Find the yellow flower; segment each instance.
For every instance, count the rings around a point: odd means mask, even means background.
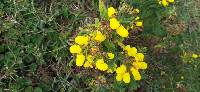
[[[128,51],[128,55],[134,57],[136,55],[137,51],[138,50],[134,47],[130,48]]]
[[[123,77],[121,74],[117,74],[116,76],[116,80],[119,81],[121,81]]]
[[[173,3],[174,3],[174,0],[167,0],[168,2]]]
[[[109,7],[108,10],[108,16],[111,17],[112,17],[113,14],[116,13],[115,9],[113,7]]]
[[[80,45],[87,45],[88,43],[88,38],[89,40],[88,36],[78,36],[75,38],[75,42]]]
[[[196,54],[192,54],[192,58],[198,58],[198,55]]]
[[[90,61],[86,61],[84,64],[84,67],[87,68],[93,68],[92,63]]]
[[[72,45],[70,48],[70,53],[75,54],[73,53],[78,53],[82,52],[82,50],[80,46],[78,45]]]
[[[97,31],[95,39],[96,40],[100,42],[104,41],[106,38],[100,31]]]
[[[131,48],[130,45],[126,45],[128,46],[125,46],[125,50],[128,52],[128,56],[132,56],[133,58],[137,53],[137,49],[134,47]]]
[[[123,65],[119,65],[121,66],[117,68],[116,71],[117,74],[123,74],[127,71],[126,66],[122,64]]]
[[[167,0],[162,0],[161,2],[164,7],[168,6],[168,4]]]
[[[144,61],[144,55],[141,53],[137,53],[135,56],[136,61]]]
[[[130,83],[130,75],[127,71],[124,75],[123,73],[123,81],[126,83]]]
[[[116,18],[111,18],[110,21],[110,28],[113,29],[117,29],[120,25],[120,24]]]
[[[133,66],[137,69],[146,69],[147,67],[147,63],[145,62],[133,62]]]
[[[100,65],[100,64],[104,63],[104,60],[102,59],[98,59],[96,62],[96,66]]]
[[[124,48],[124,50],[128,51],[131,47],[129,46],[131,45],[126,45]]]
[[[141,80],[141,76],[138,70],[133,67],[132,66],[131,71],[135,80]]]
[[[136,21],[136,26],[140,27],[143,26],[143,22],[142,21],[138,21],[137,23]]]
[[[137,55],[137,49],[134,47],[130,47],[130,45],[126,45],[124,49],[125,50],[128,52],[128,56],[132,56],[133,57]]]
[[[104,64],[104,60],[102,59],[98,59],[100,60],[97,60],[96,64],[96,68],[102,71],[104,71],[108,69],[108,66],[105,62]]]
[[[107,54],[109,58],[109,59],[113,59],[115,55],[112,53],[107,53]]]
[[[127,37],[128,35],[129,34],[127,29],[126,29],[121,25],[120,27],[116,29],[116,32],[122,37]]]
[[[137,16],[134,20],[139,20],[141,18]]]
[[[82,66],[85,60],[85,56],[82,54],[78,54],[76,58],[76,65],[78,66]]]
[[[105,63],[103,63],[101,69],[100,70],[104,71],[108,69],[108,65]]]
[[[93,58],[92,55],[88,55],[86,59],[88,60],[86,61],[93,62]]]
[[[136,9],[133,10],[133,13],[137,14],[141,11],[140,10],[136,8]]]
[[[122,73],[124,74],[117,73],[116,78],[117,81],[122,81],[122,80],[126,83],[130,83],[130,74],[127,72]]]
[[[89,55],[85,58],[88,60],[84,63],[84,67],[87,68],[93,68],[92,64],[93,62],[93,60],[92,55]]]

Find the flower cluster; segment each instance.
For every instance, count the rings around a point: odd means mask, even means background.
[[[170,4],[168,3],[174,3],[174,0],[159,0],[159,4],[161,4],[165,7],[166,7]]]
[[[113,7],[109,7],[111,8],[108,8],[108,15],[110,19],[109,18],[110,23],[110,27],[112,30],[116,30],[117,34],[121,36],[122,37],[128,37],[129,33],[127,29],[121,24],[120,23],[115,17],[116,12],[117,13],[115,9]],[[143,22],[139,20],[141,18],[137,17],[133,20],[136,21],[136,26],[141,27],[143,24]],[[133,10],[137,13],[139,13],[139,9],[135,9]]]
[[[96,41],[98,43],[100,43],[106,39],[105,35],[103,35],[100,31],[96,31],[95,35],[91,34],[90,35],[78,36],[75,38],[75,44],[70,47],[70,51],[72,54],[76,54],[76,65],[79,66],[84,66],[86,68],[93,68],[94,58],[92,55],[86,52],[83,52],[87,50],[85,49],[88,49],[89,46],[88,45],[89,42]],[[106,63],[105,64],[103,59],[98,59],[96,65],[97,69],[104,71],[107,70],[108,66]],[[94,50],[94,48],[91,48],[91,50]],[[114,58],[114,56],[113,56],[109,58]],[[113,53],[108,53],[111,54]]]
[[[74,42],[70,47],[70,53],[72,53],[75,58],[75,62],[76,66],[81,67],[93,69],[97,69],[97,70],[109,73],[113,73],[116,72],[116,80],[119,81],[123,80],[126,83],[130,83],[132,75],[135,80],[140,80],[141,76],[139,72],[140,69],[146,69],[147,67],[147,63],[143,62],[144,60],[144,56],[142,53],[138,53],[138,50],[134,47],[129,46],[131,45],[127,45],[125,46],[122,42],[124,41],[111,41],[115,44],[122,48],[121,51],[114,52],[112,51],[107,51],[109,52],[104,51],[103,47],[102,45],[105,40],[112,40],[112,33],[118,33],[117,37],[122,38],[127,38],[129,34],[128,30],[118,21],[116,17],[117,13],[117,12],[113,7],[109,7],[111,8],[108,8],[108,12],[109,22],[106,22],[109,26],[103,24],[103,22],[98,22],[101,24],[98,26],[91,26],[86,28],[92,28],[90,29],[85,30],[84,34],[79,34],[74,38]],[[136,27],[141,27],[143,22],[139,21],[138,22],[139,18],[140,17],[135,17],[134,22],[136,19]],[[119,62],[120,62],[119,67],[117,62],[116,62],[118,55],[121,55],[122,57]],[[139,12],[139,10],[135,10],[135,12]],[[122,44],[120,46],[119,42],[120,43]]]
[[[128,45],[124,47],[124,49],[127,54],[130,58],[129,60],[131,61],[129,65],[130,69],[129,67],[130,70],[128,71],[127,68],[127,66],[123,64],[119,66],[116,70],[117,75],[116,77],[117,81],[121,81],[122,79],[125,83],[129,83],[131,78],[130,79],[130,74],[129,71],[132,73],[133,76],[135,80],[140,80],[141,78],[141,76],[139,72],[139,69],[146,69],[147,67],[147,63],[143,62],[144,60],[144,55],[141,53],[137,53],[137,49],[134,47],[130,47],[130,45]]]

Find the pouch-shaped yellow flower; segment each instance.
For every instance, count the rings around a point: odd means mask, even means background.
[[[138,70],[133,67],[132,66],[131,71],[135,80],[141,80],[141,76]]]
[[[124,75],[123,73],[123,81],[126,83],[130,83],[130,75],[127,71]]]
[[[141,11],[140,10],[136,8],[137,9],[133,9],[133,13],[137,14]]]
[[[127,70],[126,66],[122,64],[123,65],[119,65],[121,66],[117,68],[116,71],[117,74],[124,74]]]
[[[140,53],[137,53],[135,56],[135,60],[138,61],[144,61],[144,54]]]
[[[103,59],[102,59],[100,59],[96,61],[96,68],[102,71],[104,71],[108,69],[108,65],[106,63],[105,64]]]
[[[114,13],[115,15],[116,11],[113,7],[109,7],[108,10],[108,17],[112,17],[113,15]]]
[[[84,63],[84,67],[87,68],[93,68],[92,62],[93,64],[93,59],[92,55],[88,55],[86,58],[87,61]]]
[[[80,46],[78,45],[72,45],[70,48],[70,53],[75,54],[73,53],[78,53],[82,52],[82,50]]]
[[[76,61],[76,65],[78,66],[82,66],[83,65],[85,60],[85,56],[82,54],[77,54]]]
[[[128,49],[127,48],[128,56],[132,56],[132,57],[136,56],[137,52],[137,49],[134,47],[132,47]]]
[[[122,74],[117,74],[116,77],[117,82],[118,81],[122,81],[123,77]]]
[[[111,18],[110,21],[110,28],[113,29],[117,29],[120,25],[119,21],[115,18]]]
[[[107,54],[109,58],[109,59],[113,59],[115,55],[112,53],[107,53]]]
[[[196,54],[192,54],[192,58],[198,58],[198,55]]]
[[[141,21],[137,21],[136,24],[136,26],[140,27],[143,26],[143,22]]]
[[[105,40],[107,38],[99,31],[97,31],[95,38],[95,40],[101,42]]]
[[[117,34],[118,34],[122,37],[128,37],[129,34],[127,29],[123,28],[125,27],[121,25],[120,27],[116,29]]]
[[[88,40],[89,40],[88,36],[78,36],[75,38],[75,42],[80,45],[87,45],[88,44]]]
[[[87,68],[93,68],[92,63],[90,61],[86,61],[84,64],[84,67]]]
[[[167,0],[162,0],[161,3],[164,7],[168,6],[168,4]]]
[[[145,62],[133,62],[133,66],[137,69],[146,69],[147,67],[147,63]]]

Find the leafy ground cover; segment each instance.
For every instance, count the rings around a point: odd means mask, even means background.
[[[106,7],[112,6],[116,8],[121,7],[123,1],[124,2],[133,7],[138,7],[141,11],[140,15],[143,20],[144,28],[135,29],[129,33],[130,37],[124,41],[124,43],[136,46],[140,52],[144,53],[146,62],[148,63],[148,68],[144,71],[142,71],[142,80],[127,84],[115,81],[115,74],[106,74],[97,70],[78,68],[73,62],[73,58],[69,50],[71,43],[73,43],[73,39],[80,31],[80,27],[94,23],[96,18],[101,17],[99,9],[99,0],[1,0],[0,3],[0,60],[0,92],[42,92],[57,91],[61,92],[70,91],[118,91],[153,92],[198,92],[200,89],[200,45],[200,30],[199,26],[200,16],[200,5],[198,0],[176,0],[172,6],[166,8],[158,4],[159,8],[156,8],[152,5],[158,0],[147,0],[141,5],[142,0],[103,0]],[[163,14],[162,11],[167,11],[167,14]]]

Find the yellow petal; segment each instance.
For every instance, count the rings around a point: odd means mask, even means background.
[[[130,83],[130,74],[128,72],[124,74],[123,77],[123,81],[126,83]]]
[[[164,7],[168,6],[168,2],[166,0],[162,0],[162,2],[161,2]]]
[[[138,21],[137,23],[136,21],[136,26],[140,27],[143,26],[143,22],[142,21]]]
[[[70,48],[70,53],[75,54],[73,53],[78,53],[82,52],[82,50],[80,46],[78,45],[72,45]]]
[[[123,65],[119,65],[121,66],[117,68],[116,71],[117,74],[123,74],[127,71],[126,66],[122,64]]]
[[[144,61],[144,54],[140,53],[138,53],[135,55],[135,59],[139,59],[138,60],[139,61]],[[137,60],[136,60],[136,61],[137,61]]]
[[[113,7],[109,7],[108,10],[108,16],[111,17],[112,17],[112,15],[116,13],[115,9]]]
[[[137,16],[135,19],[135,20],[139,20],[141,18]]]
[[[80,45],[87,45],[88,44],[88,40],[89,40],[88,36],[78,36],[75,38],[75,42]]]
[[[109,59],[113,59],[115,55],[112,53],[107,53],[107,54],[109,58]]]
[[[145,62],[133,62],[133,66],[137,69],[146,69],[147,67],[147,63]]]
[[[120,27],[116,29],[116,32],[122,37],[128,37],[128,33],[129,34],[127,29],[126,29],[121,25]]]
[[[133,67],[132,66],[131,71],[135,80],[141,80],[141,76],[138,70]]]
[[[118,74],[117,73],[116,79],[117,81],[121,81],[123,77],[122,75]]]
[[[129,49],[128,49],[127,53],[128,51],[128,56],[130,56],[134,57],[137,53],[137,49],[134,47],[133,47]]]
[[[76,58],[76,65],[78,66],[82,66],[83,65],[85,60],[85,56],[82,54],[78,54]]]
[[[192,54],[192,58],[198,58],[198,55],[196,54]]]
[[[96,35],[95,40],[101,42],[105,40],[107,38],[99,31],[97,31]]]
[[[137,14],[141,11],[140,10],[136,8],[136,9],[133,10],[133,13]]]
[[[110,21],[110,28],[113,29],[117,29],[120,25],[120,24],[116,18],[111,18]]]

